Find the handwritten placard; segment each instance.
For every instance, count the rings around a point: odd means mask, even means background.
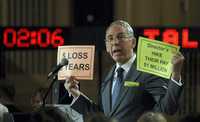
[[[161,77],[169,79],[171,75],[172,71],[172,65],[171,61],[174,54],[178,51],[179,51],[179,47],[175,45],[170,44],[159,41],[146,38],[142,37],[139,37],[138,47],[137,54],[137,70],[138,70],[156,75],[160,76]]]
[[[68,59],[69,62],[68,65],[63,67],[58,73],[58,80],[65,80],[66,76],[74,76],[78,79],[83,80],[91,80],[93,79],[94,61],[95,50],[95,46],[85,45],[73,45],[71,46],[59,46],[58,49],[57,60],[58,64],[60,62],[62,58],[64,58]]]

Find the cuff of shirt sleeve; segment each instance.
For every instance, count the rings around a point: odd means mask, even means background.
[[[179,86],[182,86],[183,84],[181,80],[181,76],[179,80],[180,81],[177,81],[172,78],[171,79],[173,82]]]
[[[75,98],[73,98],[72,103],[69,105],[71,106],[78,100],[80,96],[82,96],[91,102],[93,101],[89,99],[86,95],[81,92],[79,96]]]
[[[70,105],[71,106],[76,102],[79,97],[79,96],[75,98],[74,97]]]

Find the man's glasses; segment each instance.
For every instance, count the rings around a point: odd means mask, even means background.
[[[106,43],[114,44],[116,41],[123,42],[125,42],[127,38],[130,38],[132,36],[130,34],[124,33],[120,33],[115,36],[111,35],[109,35],[107,36],[105,40]]]

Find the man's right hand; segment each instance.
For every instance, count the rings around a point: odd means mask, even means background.
[[[75,98],[79,97],[81,93],[79,89],[79,84],[78,86],[79,83],[75,77],[74,76],[71,76],[67,77],[64,85],[69,94],[70,94]]]

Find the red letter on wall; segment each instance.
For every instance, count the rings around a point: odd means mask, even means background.
[[[185,48],[198,48],[198,42],[196,40],[190,41],[189,38],[189,30],[187,29],[183,29],[182,34],[182,47]]]
[[[178,45],[179,34],[178,33],[176,30],[177,29],[165,29],[167,30],[163,32],[163,40],[164,42],[173,44]]]
[[[160,34],[160,30],[158,29],[144,29],[144,34],[142,35],[146,36],[151,39],[155,39],[157,35],[158,37]]]

